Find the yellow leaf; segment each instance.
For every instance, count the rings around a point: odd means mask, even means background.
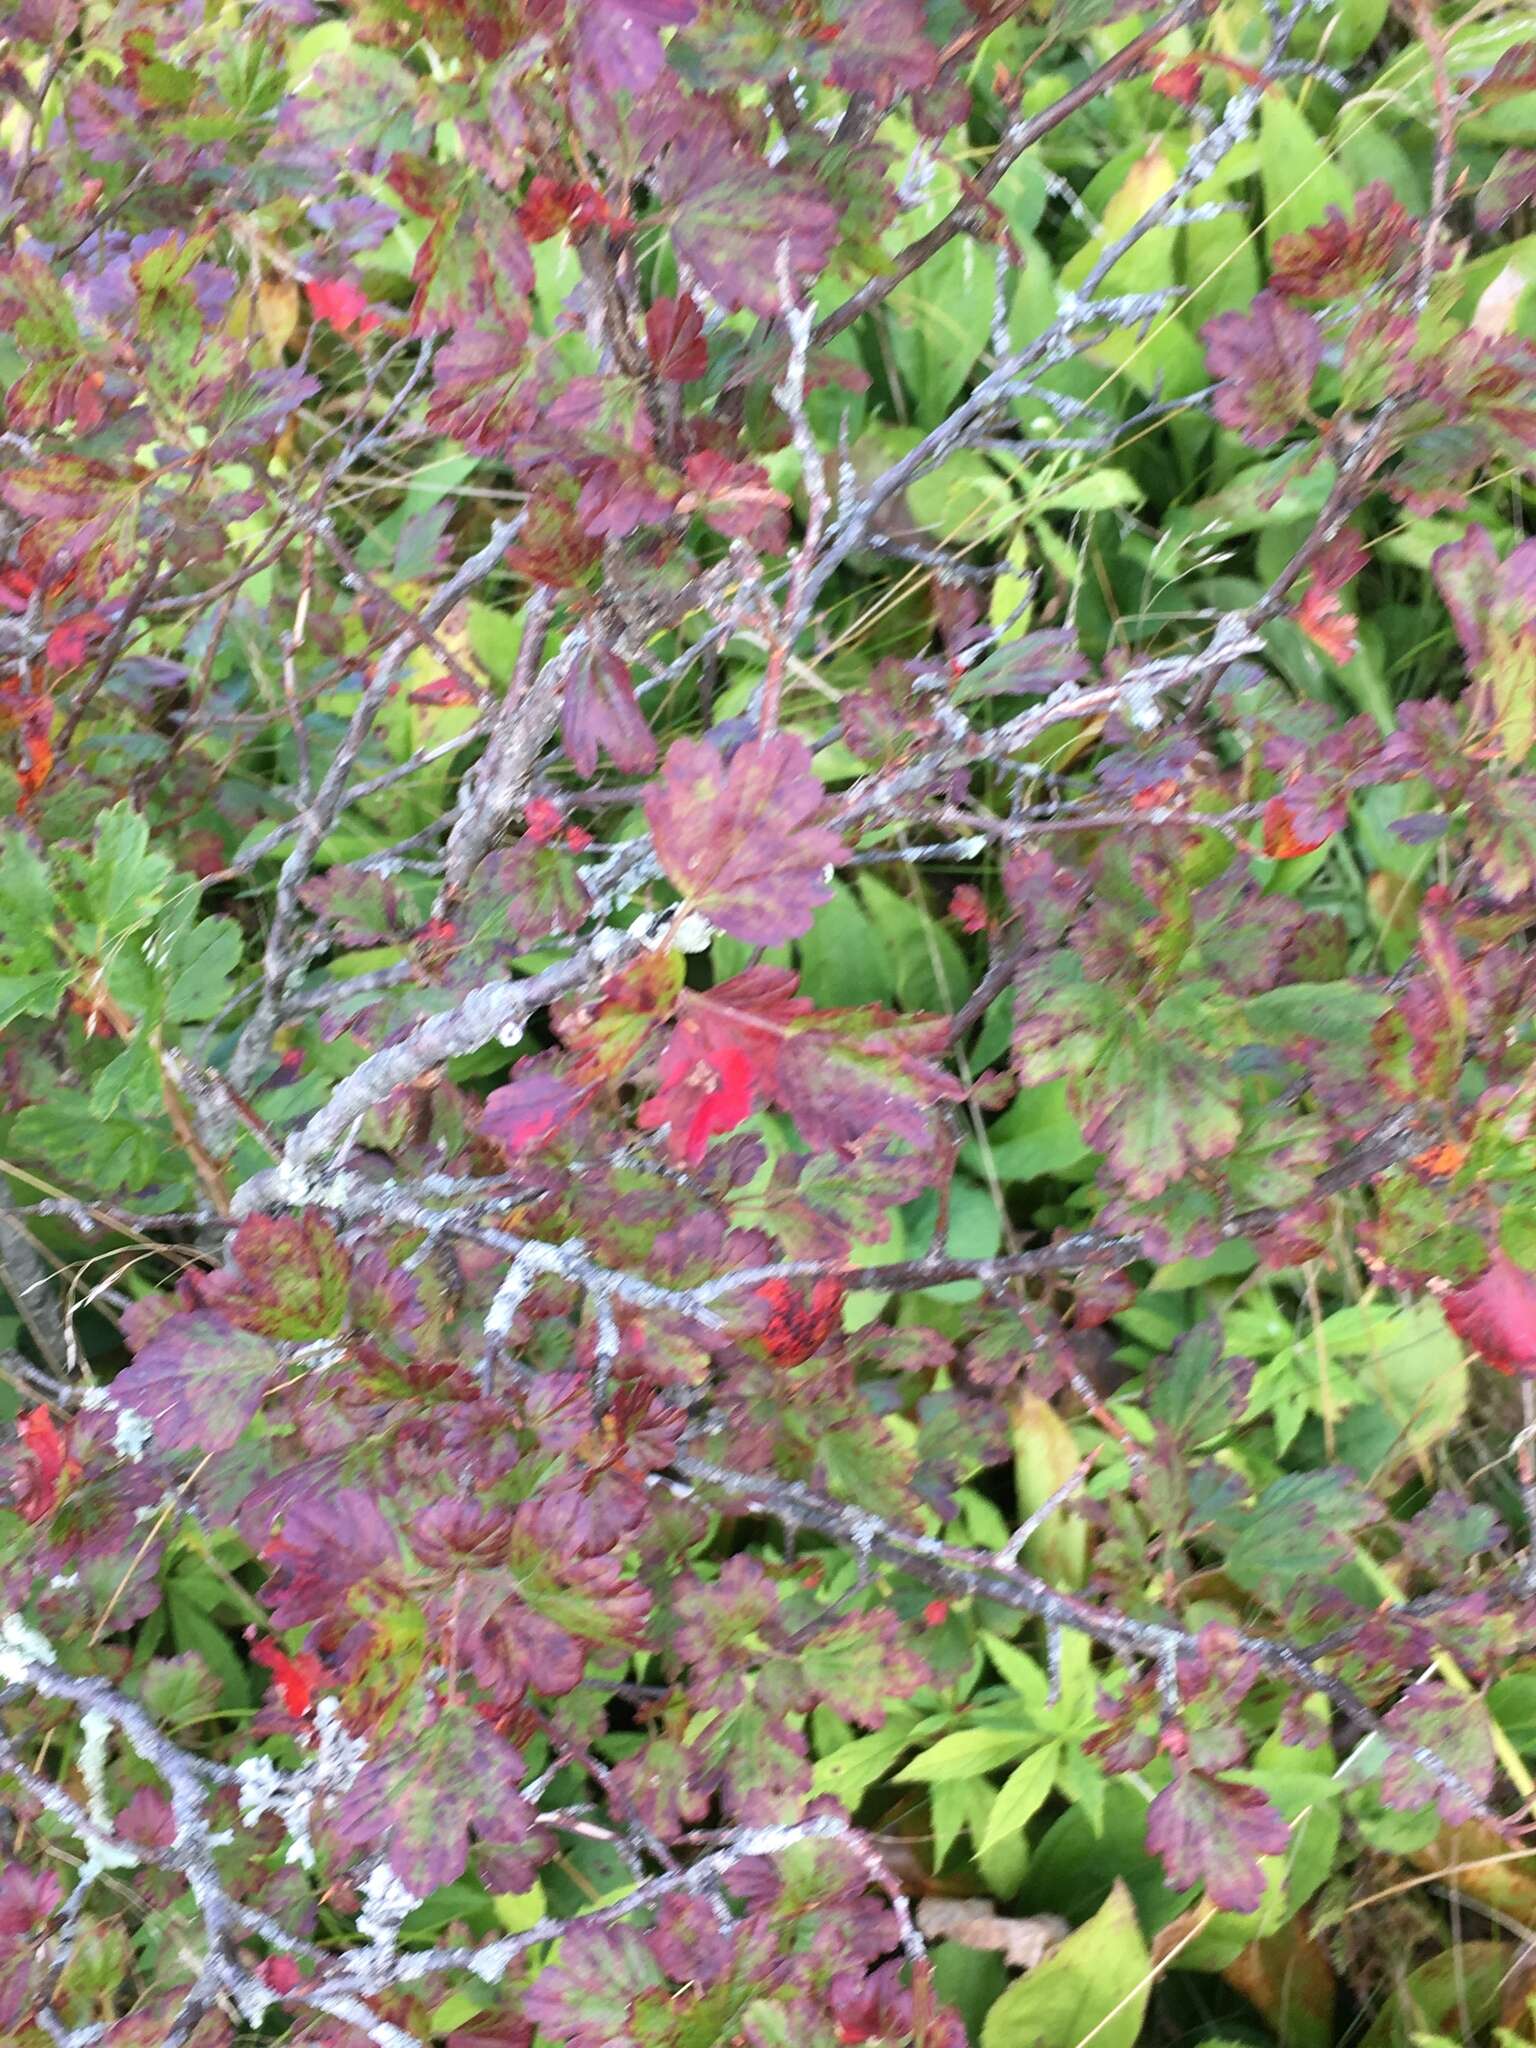
[[[299,314],[299,291],[296,279],[286,278],[263,278],[257,288],[257,311],[262,332],[275,358],[281,357],[297,326]]]

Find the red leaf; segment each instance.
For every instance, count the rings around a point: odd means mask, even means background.
[[[641,1108],[637,1119],[640,1129],[652,1130],[667,1126],[669,1153],[676,1163],[695,1166],[702,1160],[711,1137],[733,1130],[753,1111],[756,1077],[751,1054],[739,1044],[727,1042],[709,1044],[696,1021],[689,1019],[679,1026],[662,1056],[658,1072],[661,1085],[656,1095]]]
[[[825,797],[812,771],[810,750],[800,738],[781,732],[741,745],[727,765],[718,749],[708,742],[680,739],[670,748],[661,781],[648,792],[646,810],[660,865],[687,901],[721,930],[750,944],[779,945],[810,930],[816,909],[831,899],[828,870],[847,856],[838,836],[812,822]]]
[[[514,1155],[536,1150],[574,1118],[585,1099],[584,1092],[550,1071],[534,1071],[518,1076],[488,1096],[480,1124],[484,1134]]]
[[[817,184],[802,173],[774,168],[725,129],[723,122],[702,119],[690,125],[672,146],[658,180],[664,201],[673,209],[673,235],[680,253],[710,292],[733,311],[744,307],[769,317],[781,311],[780,248],[787,243],[791,280],[817,275],[825,266],[838,235],[839,213]]]
[[[1265,1884],[1258,1857],[1283,1855],[1289,1847],[1289,1831],[1282,1816],[1258,1787],[1228,1783],[1198,1770],[1182,1768],[1152,1801],[1147,1813],[1147,1847],[1160,1858],[1174,1889],[1203,1883],[1210,1903],[1222,1911],[1253,1912],[1263,1899]]]
[[[238,1329],[221,1314],[179,1312],[168,1319],[112,1384],[113,1399],[151,1423],[157,1443],[166,1448],[214,1452],[231,1449],[258,1409],[270,1385],[282,1375],[282,1359],[271,1343],[252,1332]]]
[[[49,636],[45,650],[45,658],[50,667],[63,670],[76,667],[82,662],[93,641],[106,631],[109,621],[101,612],[92,610],[78,615],[57,626]]]
[[[534,797],[529,800],[524,810],[526,832],[536,845],[542,846],[552,843],[560,834],[563,824],[563,814],[556,803],[546,797]]]
[[[475,704],[480,701],[474,690],[458,678],[445,674],[409,692],[408,702],[414,706],[441,707],[461,707]]]
[[[1184,107],[1191,106],[1200,94],[1202,68],[1194,58],[1160,68],[1151,81],[1152,90]]]
[[[786,541],[789,497],[773,486],[766,470],[753,463],[733,463],[713,449],[690,455],[684,469],[691,490],[679,503],[678,510],[696,510],[713,530],[725,537],[744,539],[763,552],[779,552]]]
[[[533,178],[515,219],[528,243],[542,242],[565,232],[577,233],[597,225],[610,233],[623,233],[633,225],[626,215],[614,213],[604,196],[588,182],[562,183],[542,174]]]
[[[1416,260],[1422,245],[1422,226],[1401,207],[1383,180],[1365,186],[1356,197],[1349,221],[1334,207],[1330,207],[1322,224],[1277,240],[1271,263],[1271,289],[1283,297],[1313,299],[1351,295],[1397,270],[1411,255]]]
[[[647,350],[657,376],[668,382],[685,383],[702,377],[707,370],[708,356],[701,315],[691,296],[684,294],[674,298],[666,297],[656,300],[647,311],[645,325]]]
[[[259,1639],[251,1648],[252,1661],[272,1672],[274,1684],[286,1712],[296,1719],[302,1719],[310,1711],[316,1690],[324,1674],[318,1657],[306,1650],[293,1657],[270,1639]]]
[[[1441,1295],[1441,1306],[1451,1330],[1497,1370],[1511,1376],[1536,1377],[1536,1275],[1517,1265],[1501,1251],[1496,1251],[1485,1271],[1478,1278]]]
[[[366,293],[357,285],[347,280],[312,279],[305,282],[305,292],[314,315],[344,335],[356,329],[359,334],[365,334],[382,324],[381,318],[370,310]]]
[[[768,1303],[772,1314],[756,1335],[771,1361],[785,1368],[797,1366],[815,1355],[841,1325],[844,1285],[834,1276],[817,1279],[807,1298],[803,1290],[786,1280],[770,1279],[752,1291],[758,1299]]]
[[[1294,614],[1295,620],[1303,633],[1330,659],[1342,666],[1353,659],[1358,647],[1357,617],[1343,608],[1337,592],[1321,587],[1314,581],[1307,589]]]
[[[1314,839],[1298,831],[1296,818],[1284,797],[1277,795],[1266,804],[1263,820],[1263,849],[1266,856],[1276,859],[1292,859],[1311,853],[1326,842],[1328,833]]]
[[[696,0],[585,0],[573,11],[577,46],[605,93],[644,95],[655,85],[665,67],[665,54],[659,38],[662,28],[689,24],[696,14]]]
[[[12,1479],[12,1488],[18,1511],[27,1523],[37,1523],[52,1513],[58,1502],[61,1486],[81,1476],[80,1462],[69,1455],[66,1434],[60,1430],[48,1408],[40,1405],[18,1419],[17,1434],[28,1456]]]
[[[963,884],[956,887],[952,895],[948,915],[963,930],[973,935],[988,929],[989,918],[985,900],[980,890],[973,884]]]

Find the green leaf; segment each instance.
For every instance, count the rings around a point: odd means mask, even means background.
[[[199,920],[174,938],[164,963],[166,1017],[175,1022],[204,1021],[216,1015],[231,998],[231,976],[240,963],[242,945],[239,927],[227,917]]]
[[[1153,1979],[1151,1959],[1125,1885],[1118,1880],[1103,1907],[1033,1971],[1011,1984],[991,2009],[982,2031],[981,2048],[1077,2048],[1090,2038],[1094,2048],[1133,2048],[1139,2036]]]
[[[54,954],[49,930],[54,918],[54,897],[48,870],[19,831],[7,830],[0,856],[0,948],[15,967],[36,970],[52,965]]]
[[[68,972],[35,972],[18,975],[0,975],[0,1027],[20,1016],[51,1017],[57,1009],[72,979]]]
[[[1045,1708],[1048,1696],[1048,1681],[1045,1673],[1034,1659],[1004,1639],[989,1632],[983,1632],[982,1642],[993,1665],[1032,1712]]]
[[[1256,1592],[1284,1591],[1301,1579],[1324,1579],[1349,1559],[1356,1534],[1380,1516],[1380,1509],[1350,1475],[1334,1469],[1317,1472],[1288,1474],[1268,1485],[1250,1509],[1232,1509],[1225,1528],[1231,1532],[1226,1564],[1228,1575],[1244,1590]]]
[[[1263,97],[1260,123],[1259,152],[1265,214],[1265,245],[1270,252],[1279,238],[1322,222],[1330,205],[1348,216],[1352,212],[1353,194],[1349,179],[1332,161],[1308,119],[1282,92],[1268,92]]]
[[[1376,1020],[1388,1006],[1388,998],[1349,980],[1323,983],[1294,983],[1251,997],[1244,1004],[1244,1016],[1258,1039],[1279,1044],[1306,1038],[1344,1045],[1365,1043]]]
[[[162,1174],[180,1185],[184,1171],[171,1154],[165,1130],[125,1116],[102,1116],[85,1098],[61,1094],[20,1111],[13,1126],[15,1147],[25,1156],[45,1162],[50,1173],[62,1176],[98,1194],[145,1186]]]
[[[1035,1745],[1039,1737],[1029,1729],[995,1729],[971,1728],[944,1737],[899,1772],[895,1781],[940,1784],[976,1777],[1006,1762],[1010,1762]]]
[[[907,1731],[886,1729],[851,1740],[816,1762],[813,1774],[813,1788],[816,1796],[829,1795],[838,1799],[852,1811],[870,1788],[887,1774],[891,1767],[910,1745],[911,1737]]]
[[[1007,1837],[1022,1830],[1051,1793],[1061,1752],[1061,1743],[1053,1742],[1047,1744],[1019,1764],[1002,1786],[993,1805],[978,1852],[983,1853]]]
[[[120,936],[144,924],[158,906],[174,867],[168,856],[148,851],[148,821],[126,799],[105,813],[98,825],[92,856],[86,874],[85,911],[107,936]]]
[[[796,948],[800,967],[800,992],[819,1008],[859,1007],[870,1003],[887,1004],[897,993],[894,949],[882,943],[881,930],[845,884],[835,880],[830,885],[832,899],[818,911],[811,929],[799,940]]]
[[[888,335],[891,352],[914,404],[916,421],[926,429],[940,424],[988,342],[995,289],[995,259],[991,249],[969,234],[954,237],[913,276],[903,281],[890,295]],[[962,196],[958,176],[940,161],[926,194],[916,207],[903,211],[890,235],[893,253],[928,230],[951,212]]]

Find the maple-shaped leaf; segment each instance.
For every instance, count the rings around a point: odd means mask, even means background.
[[[701,120],[689,126],[670,149],[659,174],[661,193],[672,212],[673,234],[679,253],[711,293],[728,307],[770,315],[781,310],[780,249],[787,248],[790,279],[795,282],[822,272],[837,238],[839,214],[824,192],[803,174],[773,168],[721,125]]]
[[[1440,1305],[1450,1328],[1488,1363],[1504,1374],[1536,1378],[1536,1276],[1509,1258],[1501,1249],[1495,1251],[1486,1269],[1474,1279],[1441,1294]]]
[[[1396,272],[1409,260],[1418,261],[1423,245],[1423,224],[1407,213],[1384,181],[1375,181],[1359,190],[1349,218],[1330,205],[1321,224],[1277,239],[1272,253],[1270,287],[1285,298],[1315,299],[1350,296]]]
[[[766,470],[753,463],[732,462],[715,450],[702,450],[686,459],[685,476],[690,488],[678,508],[696,511],[711,529],[727,538],[742,538],[761,551],[781,552],[786,542],[789,497],[773,486]]]
[[[283,1505],[278,1527],[249,1531],[272,1573],[263,1592],[275,1630],[282,1631],[346,1611],[352,1587],[381,1574],[399,1557],[399,1542],[371,1495],[361,1489],[333,1486],[302,1489]],[[267,1520],[271,1512],[249,1502],[241,1520]]]
[[[299,900],[323,922],[340,946],[349,948],[396,944],[409,935],[416,922],[416,914],[394,879],[370,870],[340,864],[301,885]]]
[[[1209,369],[1218,382],[1211,404],[1217,420],[1240,434],[1249,445],[1260,449],[1280,442],[1305,413],[1312,383],[1322,358],[1322,331],[1311,315],[1290,306],[1272,292],[1259,293],[1246,313],[1224,313],[1202,328]]]
[[[1226,1912],[1247,1913],[1257,1910],[1265,1893],[1265,1877],[1257,1859],[1285,1854],[1289,1846],[1289,1829],[1281,1814],[1258,1787],[1232,1784],[1194,1769],[1181,1769],[1152,1801],[1147,1811],[1147,1846],[1162,1862],[1171,1886],[1178,1890],[1202,1884],[1211,1905]]]
[[[46,1933],[62,1901],[62,1885],[53,1870],[32,1870],[20,1862],[8,1862],[0,1873],[0,2023],[16,2042],[41,2035],[31,2025],[39,1999],[45,1995],[54,1975]]]
[[[645,95],[655,85],[665,66],[666,56],[660,39],[663,29],[689,24],[697,12],[697,0],[572,0],[568,10],[577,50],[607,94]]]
[[[1347,1470],[1325,1468],[1321,1471],[1285,1474],[1268,1484],[1253,1503],[1224,1501],[1211,1518],[1226,1547],[1226,1571],[1238,1586],[1273,1601],[1289,1593],[1303,1579],[1319,1581],[1342,1569],[1354,1553],[1359,1532],[1382,1519],[1382,1507]]]
[[[468,1860],[468,1836],[471,1826],[483,1839],[516,1843],[530,1832],[531,1810],[521,1795],[522,1761],[519,1753],[469,1707],[446,1707],[424,1725],[395,1729],[387,1753],[369,1760],[338,1803],[332,1824],[345,1843],[367,1850],[383,1849],[397,1878],[422,1899],[462,1875]]]
[[[843,1718],[873,1729],[882,1726],[893,1704],[932,1682],[933,1674],[907,1642],[897,1616],[889,1610],[877,1610],[809,1630],[788,1656],[774,1661],[758,1680],[758,1696],[768,1708],[804,1713],[820,1702]]]
[[[1357,619],[1344,608],[1340,594],[1344,586],[1365,567],[1370,557],[1353,529],[1347,527],[1315,555],[1307,587],[1294,616],[1303,633],[1332,660],[1342,665],[1350,661],[1357,650]]]
[[[694,2038],[686,2010],[640,1932],[631,1926],[586,1930],[579,1926],[561,1942],[559,1963],[541,1969],[521,2001],[523,2013],[539,2028],[541,2036],[568,2048],[641,2048],[644,2043]]]
[[[561,588],[579,585],[602,556],[601,543],[583,531],[575,510],[579,492],[573,482],[550,473],[542,476],[531,492],[518,538],[508,550],[506,561],[513,570],[533,581]]]
[[[900,1015],[873,1007],[811,1013],[785,1034],[773,1087],[774,1101],[791,1116],[806,1144],[846,1154],[870,1141],[895,1138],[926,1151],[941,1143],[943,1105],[963,1098],[963,1086],[939,1064],[948,1045],[948,1025],[944,1018]]]
[[[1414,1684],[1383,1718],[1386,1729],[1398,1741],[1381,1770],[1380,1795],[1384,1805],[1399,1811],[1418,1811],[1433,1803],[1445,1823],[1453,1827],[1476,1817],[1475,1801],[1488,1801],[1494,1783],[1495,1757],[1487,1709],[1481,1700],[1435,1680]],[[1420,1764],[1414,1752],[1431,1753],[1455,1772],[1467,1791],[1443,1784]]]
[[[837,835],[811,822],[823,806],[824,793],[812,770],[811,751],[801,738],[782,732],[741,744],[728,763],[710,742],[678,739],[669,750],[661,779],[646,795],[646,814],[661,867],[688,904],[729,935],[752,944],[779,945],[810,930],[816,909],[831,900],[829,869],[847,856]]]
[[[242,1328],[273,1339],[308,1341],[333,1335],[341,1326],[347,1307],[350,1262],[332,1225],[319,1211],[286,1216],[254,1215],[240,1225],[229,1249],[234,1268],[219,1270],[201,1283],[205,1301]]]
[[[0,481],[0,499],[28,523],[19,544],[22,567],[42,584],[59,583],[74,575],[84,591],[93,594],[119,573],[135,544],[147,479],[133,469],[124,474],[107,461],[59,453],[29,468],[11,469]]]
[[[679,999],[677,1026],[661,1058],[661,1092],[639,1112],[641,1128],[669,1127],[669,1146],[680,1163],[697,1164],[712,1136],[730,1130],[765,1101],[785,1111],[811,1147],[841,1154],[885,1138],[928,1149],[938,1141],[943,1104],[959,1099],[964,1089],[939,1063],[947,1041],[943,1019],[892,1013],[877,1007],[822,1011],[797,994],[794,973],[762,963],[708,991],[684,991]]]
[[[612,1780],[630,1808],[648,1828],[669,1842],[705,1816],[714,1797],[717,1781],[714,1773],[706,1772],[701,1748],[685,1745],[681,1731],[650,1736],[636,1752],[613,1767]]]
[[[600,746],[619,769],[627,774],[649,774],[656,762],[656,743],[636,697],[629,665],[612,651],[588,645],[572,663],[566,681],[562,710],[562,738],[566,754],[579,775],[588,780],[595,774]]]
[[[708,368],[708,353],[701,313],[691,296],[685,293],[678,296],[657,298],[647,310],[645,321],[646,349],[655,374],[666,382],[685,383],[702,377]]]
[[[355,330],[361,336],[382,324],[380,316],[371,309],[366,292],[358,285],[347,279],[312,279],[305,282],[305,293],[315,317],[345,336]]]
[[[254,1331],[239,1328],[221,1314],[202,1311],[176,1314],[163,1323],[132,1362],[112,1383],[113,1399],[151,1424],[156,1442],[166,1449],[230,1450],[254,1416],[270,1386],[283,1374],[282,1360],[272,1344]]]
[[[1228,1156],[1237,1144],[1242,1128],[1238,1081],[1223,1065],[1204,1056],[1191,1039],[1138,1029],[1121,1039],[1085,1086],[1068,1091],[1089,1147],[1106,1153],[1128,1192],[1139,1200],[1151,1200],[1198,1167]]]

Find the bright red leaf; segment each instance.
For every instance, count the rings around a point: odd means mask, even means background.
[[[314,315],[344,335],[356,331],[360,336],[382,325],[381,317],[370,310],[366,293],[357,285],[346,279],[312,279],[305,282],[305,293]]]
[[[1486,1270],[1475,1279],[1441,1294],[1441,1307],[1452,1330],[1494,1368],[1509,1376],[1536,1377],[1536,1276],[1514,1262],[1501,1250],[1496,1250]]]

